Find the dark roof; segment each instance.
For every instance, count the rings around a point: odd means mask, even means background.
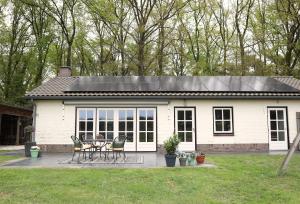
[[[0,114],[4,114],[9,115],[18,116],[31,117],[32,113],[32,110],[27,108],[15,106],[10,105],[1,103],[0,106]]]
[[[140,98],[154,97],[161,98],[211,98],[215,97],[222,98],[300,98],[300,81],[294,78],[274,77],[246,76],[179,76],[181,77],[169,76],[156,77],[150,76],[145,77],[129,76],[112,76],[84,77],[56,77],[52,79],[26,94],[26,98],[41,99],[49,99],[94,98],[113,98],[117,97]]]

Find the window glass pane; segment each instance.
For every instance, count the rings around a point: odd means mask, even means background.
[[[125,118],[126,112],[124,110],[120,110],[119,113],[119,120],[125,120]]]
[[[91,121],[92,122],[87,122],[87,131],[93,131],[93,122]]]
[[[107,120],[113,120],[113,110],[108,110],[107,113]]]
[[[146,118],[146,111],[144,110],[139,110],[139,119],[141,120],[145,120]]]
[[[178,111],[178,120],[184,120],[184,111]]]
[[[106,111],[100,110],[99,113],[99,120],[106,120]]]
[[[187,110],[186,112],[185,110],[185,120],[192,120],[192,111]]]
[[[86,140],[92,140],[93,138],[93,133],[90,133],[90,132],[86,134]]]
[[[79,113],[79,120],[85,120],[86,118],[86,111],[84,110],[80,110]]]
[[[83,121],[84,122],[79,122],[79,131],[85,131],[85,122]]]
[[[91,110],[87,110],[87,120],[93,120],[94,112]]]
[[[277,113],[277,119],[282,120],[284,119],[284,113],[283,115],[284,111],[280,110],[278,110]]]
[[[143,121],[139,122],[139,130],[141,131],[145,131],[146,129],[145,125],[146,127],[146,122],[141,122]]]
[[[178,132],[178,137],[180,141],[180,142],[184,142],[184,132]]]
[[[221,120],[222,118],[222,110],[219,110],[215,109],[215,119],[217,120]]]
[[[275,131],[271,131],[271,141],[277,141],[277,132]]]
[[[178,124],[178,131],[184,131],[184,122],[179,121]]]
[[[279,131],[278,134],[278,140],[281,141],[285,141],[285,132],[283,131]]]
[[[132,110],[128,110],[127,113],[127,120],[133,120],[133,111]]]
[[[147,113],[147,120],[153,120],[154,118],[154,111],[152,110],[148,110]]]
[[[228,109],[224,110],[223,111],[223,119],[226,120],[230,120],[231,116],[230,115],[230,110]]]
[[[133,131],[133,122],[127,122],[127,131]]]
[[[127,139],[126,142],[133,142],[133,133],[131,132],[129,132],[125,135],[127,135]]]
[[[153,122],[152,121],[148,121],[147,124],[147,131],[153,131]]]
[[[105,122],[99,122],[99,131],[105,131],[106,130],[105,127]]]
[[[99,134],[100,134],[104,137],[102,138],[106,138],[106,133],[104,132],[99,132]]]
[[[107,131],[113,131],[114,130],[113,123],[114,122],[110,121],[108,122],[107,123]]]
[[[107,132],[107,136],[106,134],[107,138],[107,139],[111,139],[112,141],[113,137],[113,132]]]
[[[121,121],[119,123],[119,131],[125,131],[125,122]]]
[[[186,131],[192,131],[192,122],[190,121],[191,122],[186,122]]]
[[[274,110],[270,110],[270,119],[275,120],[276,118],[276,111]]]
[[[80,141],[85,140],[85,133],[84,132],[80,132],[78,137],[80,138],[78,139],[82,140]]]
[[[271,123],[271,130],[277,130],[277,123],[278,122],[274,121],[269,122]]]
[[[153,142],[154,140],[153,136],[153,132],[148,132],[147,135],[147,142]]]
[[[146,142],[146,133],[144,132],[140,132],[139,135],[139,141],[142,142]]]
[[[186,142],[192,142],[192,132],[186,132]]]
[[[217,121],[215,122],[216,126],[215,124],[216,130],[217,131],[223,131],[222,125],[222,121]]]
[[[231,126],[230,123],[231,125],[230,121],[224,121],[224,131],[231,131]]]
[[[284,121],[278,121],[278,130],[284,130]]]

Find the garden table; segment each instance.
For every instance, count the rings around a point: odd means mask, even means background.
[[[100,139],[88,139],[84,140],[84,142],[92,145],[91,150],[89,156],[90,159],[93,160],[93,156],[95,152],[97,152],[98,149],[100,152],[100,157],[101,159],[101,154],[102,148],[106,146],[107,144],[111,144],[113,140],[111,139],[106,139],[102,138]],[[99,145],[96,144],[99,143]]]

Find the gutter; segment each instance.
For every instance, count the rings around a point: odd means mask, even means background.
[[[273,100],[280,99],[298,100],[300,99],[300,95],[296,95],[298,96],[25,96],[25,99],[38,100],[85,100],[90,99],[94,100],[105,99],[243,99],[247,100],[252,99],[275,99]]]

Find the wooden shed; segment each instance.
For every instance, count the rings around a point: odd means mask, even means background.
[[[0,145],[19,145],[24,144],[25,140],[24,135],[24,127],[25,127],[32,124],[32,110],[30,109],[13,106],[10,105],[0,104]]]

